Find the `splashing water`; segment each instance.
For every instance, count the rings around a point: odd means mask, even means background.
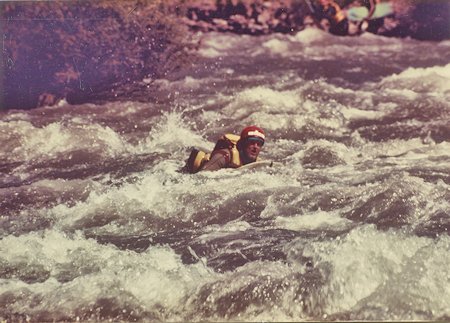
[[[10,321],[96,320],[211,321],[390,320],[448,320],[450,313],[449,233],[450,225],[450,83],[448,42],[434,43],[403,39],[390,39],[369,35],[351,38],[331,36],[315,29],[307,29],[297,34],[254,37],[223,34],[204,34],[197,62],[176,79],[156,81],[153,90],[167,103],[112,102],[99,106],[93,104],[1,113],[0,130],[5,142],[0,148],[0,318]],[[238,132],[251,123],[265,128],[268,137],[261,156],[277,162],[277,167],[227,170],[191,175],[180,171],[193,146],[209,151],[223,132]]]

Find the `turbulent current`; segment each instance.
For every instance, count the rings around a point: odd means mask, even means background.
[[[450,320],[450,41],[434,42],[387,38],[366,34],[359,37],[336,37],[311,28],[294,35],[246,36],[210,33],[201,35],[201,44],[194,64],[174,77],[153,82],[142,80],[141,92],[148,91],[149,102],[115,102],[113,94],[109,103],[72,106],[67,103],[28,111],[14,110],[1,112],[0,181],[0,319],[42,321],[67,320],[213,321],[392,320]],[[187,174],[181,171],[192,147],[209,150],[223,133],[239,133],[244,126],[259,124],[266,132],[267,140],[260,157],[277,163],[272,167]]]

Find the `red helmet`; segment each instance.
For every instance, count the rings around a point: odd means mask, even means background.
[[[258,139],[262,141],[263,144],[265,140],[265,135],[264,130],[258,127],[253,125],[254,126],[249,126],[243,129],[240,136],[240,140],[244,141],[245,140],[253,138]]]

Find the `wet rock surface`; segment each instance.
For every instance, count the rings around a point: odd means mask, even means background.
[[[98,93],[107,93],[107,99],[114,100],[115,96],[109,90],[143,79],[153,80],[162,77],[181,66],[187,57],[186,52],[193,48],[186,28],[175,20],[177,7],[163,1],[149,1],[44,2],[0,2],[0,28],[3,32],[3,41],[0,72],[0,107],[4,109],[29,109],[41,106],[56,105],[63,97],[71,104],[88,101]]]

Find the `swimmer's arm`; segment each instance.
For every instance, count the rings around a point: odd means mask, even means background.
[[[365,20],[369,20],[372,16],[376,8],[376,4],[375,4],[374,0],[370,0],[369,3],[370,1],[370,9],[368,15],[365,19]]]
[[[204,164],[204,165],[201,170],[202,171],[212,171],[219,170],[219,169],[227,167],[227,158],[225,154],[221,153],[216,153],[212,155],[210,160]]]

